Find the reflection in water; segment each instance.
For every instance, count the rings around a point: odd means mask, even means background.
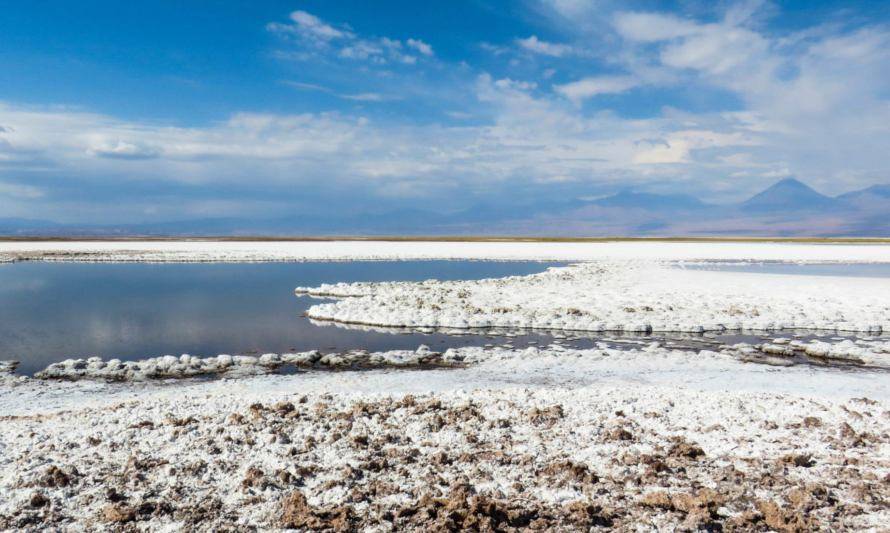
[[[319,300],[293,295],[293,287],[345,281],[370,281],[475,279],[537,273],[556,263],[456,261],[409,261],[398,262],[137,264],[23,263],[0,265],[0,359],[20,360],[19,373],[32,374],[61,359],[95,356],[130,360],[184,352],[199,356],[316,350],[328,351],[414,349],[423,343],[438,351],[459,346],[507,345],[518,348],[555,342],[581,349],[603,346],[628,349],[655,342],[675,349],[712,349],[741,342],[756,344],[775,338],[793,336],[800,340],[856,337],[832,332],[737,332],[690,334],[625,334],[527,330],[435,330],[427,328],[385,328],[341,325],[309,320],[302,313]],[[812,362],[798,358],[793,363]]]
[[[19,371],[28,375],[68,356],[131,359],[186,353],[203,356],[230,353],[275,352],[317,349],[325,351],[364,348],[371,350],[414,349],[422,342],[434,347],[470,345],[485,341],[476,336],[452,337],[442,334],[426,335],[418,333],[400,335],[378,332],[316,327],[300,315],[317,300],[294,296],[292,288],[344,281],[368,281],[477,279],[540,272],[555,263],[523,262],[433,261],[387,262],[203,264],[96,264],[24,262],[0,266],[0,358],[21,360]]]

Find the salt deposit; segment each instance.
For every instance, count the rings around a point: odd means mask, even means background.
[[[732,391],[702,391],[689,386],[627,385],[608,380],[574,387],[507,384],[473,390],[412,394],[397,391],[370,393],[344,386],[344,373],[327,374],[322,382],[305,383],[305,375],[245,378],[248,388],[206,381],[183,390],[140,388],[104,405],[54,412],[32,403],[33,414],[0,417],[0,528],[17,530],[130,528],[142,529],[410,529],[534,527],[565,530],[604,526],[619,528],[802,529],[865,529],[882,527],[890,518],[887,507],[890,440],[890,403],[865,397],[830,399],[820,394],[806,396]],[[357,379],[378,386],[388,375],[375,373]],[[423,382],[432,371],[420,371],[413,380]]]
[[[70,359],[51,364],[45,369],[34,374],[36,379],[131,381],[190,378],[213,375],[231,377],[265,374],[289,366],[304,368],[321,367],[366,366],[412,366],[441,361],[440,354],[422,345],[416,350],[399,350],[370,353],[364,350],[356,350],[340,353],[322,354],[317,351],[278,354],[268,353],[258,356],[220,354],[215,357],[200,358],[186,354],[176,357],[171,355],[134,361],[123,361],[116,359],[105,361],[97,357]],[[0,375],[4,370],[3,362],[0,362]]]
[[[691,332],[741,330],[773,331],[791,329],[854,331],[876,334],[890,329],[890,279],[807,276],[691,271],[652,261],[601,261],[552,269],[539,274],[485,280],[328,284],[317,287],[298,287],[295,293],[340,300],[311,307],[307,313],[312,319],[358,325],[455,328],[532,328],[584,331],[651,332]]]

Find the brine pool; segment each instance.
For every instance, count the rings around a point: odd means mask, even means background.
[[[187,353],[193,355],[277,353],[317,349],[329,353],[363,348],[372,351],[415,348],[424,343],[437,350],[458,346],[508,343],[514,347],[561,342],[584,349],[602,341],[635,346],[652,340],[638,336],[615,336],[534,332],[472,332],[462,335],[402,330],[378,331],[314,324],[302,314],[318,300],[293,295],[295,286],[314,286],[324,283],[367,281],[405,281],[473,279],[533,274],[564,263],[525,261],[360,261],[352,262],[151,264],[147,263],[73,263],[23,262],[0,265],[0,360],[19,360],[18,373],[29,375],[59,360],[94,356],[130,360]],[[699,266],[694,268],[771,273],[890,276],[890,265],[806,265],[772,264],[726,264]],[[729,335],[709,334],[702,337],[672,336],[666,340],[679,346],[705,346],[728,342],[757,342],[768,337],[735,334]]]

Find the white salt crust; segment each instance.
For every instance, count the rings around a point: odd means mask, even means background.
[[[659,343],[642,340],[620,339],[627,347],[617,348],[606,342],[598,342],[596,349],[578,350],[555,344],[514,351],[509,345],[449,349],[443,353],[430,350],[429,346],[421,345],[415,350],[397,350],[378,352],[362,350],[323,354],[317,351],[278,354],[269,352],[258,357],[222,354],[215,357],[200,358],[185,354],[179,357],[166,356],[135,361],[103,360],[97,357],[70,359],[51,364],[45,369],[35,373],[34,378],[42,380],[89,380],[131,382],[192,378],[201,376],[242,377],[266,374],[288,367],[307,369],[368,368],[390,368],[432,366],[462,366],[496,362],[508,364],[514,359],[527,361],[557,356],[592,361],[610,358],[627,361],[634,360],[643,365],[659,359],[707,360],[733,358],[741,361],[788,366],[801,363],[794,358],[801,355],[824,360],[847,363],[864,368],[890,368],[890,339],[845,339],[833,342],[818,340],[807,341],[780,338],[760,344],[741,343],[714,347],[715,350],[685,350],[663,346]],[[0,381],[14,382],[25,378],[14,374],[16,363],[12,361],[0,361]]]
[[[116,359],[105,361],[98,357],[70,359],[51,364],[45,369],[34,374],[36,379],[62,379],[67,380],[92,379],[114,381],[138,381],[220,375],[231,377],[265,374],[284,366],[307,367],[339,367],[357,364],[371,366],[390,366],[394,367],[420,365],[440,357],[439,353],[430,351],[427,346],[422,345],[416,350],[398,350],[370,353],[364,350],[356,350],[340,353],[323,354],[317,351],[293,353],[267,353],[260,356],[232,355],[225,354],[203,358],[184,354],[178,357],[170,355],[134,361],[123,361]],[[0,362],[0,372],[2,372],[4,362]]]
[[[531,468],[484,461],[484,477],[478,477],[478,465],[458,462],[440,474],[446,486],[465,476],[482,491],[559,505],[591,496],[570,483],[557,488],[533,472],[555,462],[568,460],[585,466],[605,480],[634,479],[637,469],[615,458],[653,453],[679,438],[699,445],[712,466],[704,470],[689,463],[691,483],[710,487],[729,464],[747,475],[753,488],[765,471],[760,465],[774,465],[789,454],[807,454],[815,466],[779,470],[776,478],[793,487],[824,487],[843,505],[866,505],[864,512],[844,520],[843,527],[855,529],[881,528],[890,518],[886,507],[860,501],[858,480],[883,480],[890,472],[890,406],[885,374],[838,372],[800,367],[778,369],[742,363],[726,354],[684,352],[652,346],[632,351],[545,349],[512,350],[469,348],[447,351],[447,357],[477,363],[455,370],[316,372],[287,376],[260,376],[166,386],[28,381],[0,388],[0,490],[0,516],[27,514],[32,496],[39,490],[62,518],[59,526],[76,529],[108,527],[106,487],[121,485],[128,505],[169,500],[178,507],[218,501],[224,512],[210,514],[204,528],[225,516],[244,527],[275,528],[281,515],[281,497],[292,490],[301,490],[312,506],[338,505],[352,500],[341,484],[344,469],[362,468],[369,450],[353,443],[360,437],[376,443],[397,431],[421,451],[418,461],[393,460],[393,495],[410,501],[409,491],[439,490],[425,486],[430,464],[440,451],[455,457],[478,451],[477,442],[490,443],[514,456],[531,456]],[[471,405],[485,417],[438,429],[429,424],[436,413],[395,407],[384,416],[357,414],[352,406],[402,398],[407,393],[418,394],[418,406],[437,401],[449,410]],[[295,487],[244,488],[250,468],[271,474],[292,464],[311,465],[317,472]],[[264,427],[263,418],[249,426],[232,421],[233,412],[251,419],[257,403],[274,413],[276,402],[293,402],[299,415],[293,423]],[[133,525],[140,530],[187,528],[174,514],[148,514]],[[649,486],[626,485],[597,497],[604,505],[619,494],[636,501],[650,491],[666,490],[657,481]],[[51,466],[77,470],[71,485],[46,487],[42,480]],[[638,518],[667,529],[679,528],[683,517],[654,511]],[[560,416],[544,427],[528,416],[532,411],[560,406]],[[614,442],[606,437],[616,427],[630,428],[634,439]],[[863,445],[843,444],[842,432],[869,436]],[[783,494],[763,487],[756,489],[760,497],[781,502]],[[365,513],[374,500],[352,501],[356,513]],[[667,488],[671,492],[692,490],[686,485]],[[725,517],[741,511],[735,508],[724,511]]]
[[[445,281],[325,284],[317,287],[298,287],[295,293],[340,300],[311,307],[306,314],[313,319],[348,324],[395,327],[488,328],[530,328],[583,331],[650,332],[702,332],[706,331],[811,329],[879,333],[890,328],[890,279],[768,274],[687,270],[664,263],[645,261],[603,261],[550,269],[540,274],[471,281]]]

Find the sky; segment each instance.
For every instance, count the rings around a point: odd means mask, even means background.
[[[6,3],[0,18],[0,215],[74,223],[130,223],[223,217],[305,217],[421,209],[448,213],[478,206],[520,207],[538,202],[597,197],[621,191],[692,194],[713,202],[735,202],[785,177],[795,177],[830,195],[890,181],[890,2],[848,2],[531,0],[259,1],[35,1]]]

